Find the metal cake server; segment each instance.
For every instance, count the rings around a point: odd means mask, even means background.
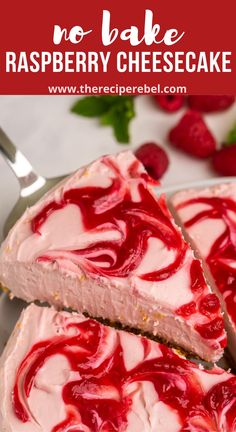
[[[2,129],[0,127],[0,151],[19,181],[20,189],[20,195],[18,200],[9,215],[3,227],[4,239],[11,228],[19,218],[27,207],[31,206],[41,198],[45,193],[59,182],[67,176],[61,176],[47,179],[37,174],[28,160],[16,147]]]

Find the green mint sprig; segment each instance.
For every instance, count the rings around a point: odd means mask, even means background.
[[[226,147],[230,146],[234,144],[236,144],[236,122],[235,125],[233,127],[229,132],[224,143],[225,148]]]
[[[129,125],[131,120],[135,117],[134,102],[134,96],[113,96],[110,95],[106,96],[90,96],[79,99],[71,108],[71,112],[79,115],[92,118],[99,117],[101,125],[108,125],[112,127],[116,138],[119,143],[129,143],[130,139],[129,132]]]

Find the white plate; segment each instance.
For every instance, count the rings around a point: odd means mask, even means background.
[[[27,304],[21,300],[17,299],[10,300],[7,294],[3,293],[0,297],[0,355],[6,343],[23,308],[27,306]],[[156,188],[156,192],[159,194],[162,193],[166,193],[167,198],[177,191],[193,188],[202,188],[216,185],[224,183],[236,182],[236,177],[228,177],[224,178],[209,179],[204,181],[200,181],[164,187]],[[224,356],[218,364],[222,367],[227,370],[230,368],[236,371],[236,364],[234,364],[232,359],[227,351],[226,351]],[[208,363],[200,361],[207,366]]]

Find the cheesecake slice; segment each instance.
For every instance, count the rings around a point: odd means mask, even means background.
[[[139,336],[105,326],[80,314],[64,312],[58,312],[52,308],[30,305],[22,314],[0,360],[0,431],[5,432],[126,432],[158,432],[209,431],[236,432],[236,377],[218,367],[208,370],[183,358],[175,351],[163,345]]]
[[[179,219],[198,254],[203,260],[207,278],[217,295],[221,300],[228,335],[229,347],[236,361],[236,183],[229,183],[200,190],[189,190],[178,193],[172,198],[172,203],[177,213]],[[215,303],[211,301],[210,310],[215,309]]]
[[[148,176],[143,166],[131,152],[124,152],[114,156],[106,156],[83,168],[65,180],[25,213],[10,232],[0,251],[0,281],[16,296],[30,302],[36,300],[49,303],[58,307],[68,307],[81,312],[86,312],[92,317],[99,317],[150,333],[194,353],[207,360],[215,361],[221,357],[226,341],[226,337],[219,303],[205,282],[200,262],[194,258],[193,253],[167,209],[164,197],[157,198],[152,188],[153,182]],[[215,310],[210,309],[209,298],[217,304]],[[207,313],[202,310],[201,304],[206,305]]]

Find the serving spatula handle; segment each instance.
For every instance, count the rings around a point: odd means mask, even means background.
[[[0,152],[14,173],[18,180],[20,185],[21,189],[24,189],[39,181],[42,177],[37,174],[30,163],[20,150],[19,151],[10,139],[3,130],[4,129],[0,128]]]

